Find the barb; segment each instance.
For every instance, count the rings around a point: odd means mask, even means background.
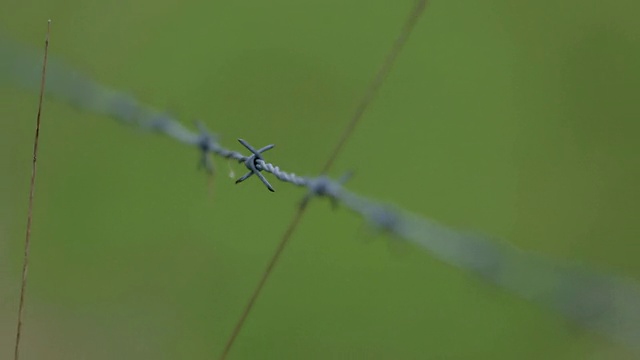
[[[248,149],[252,154],[243,161],[249,172],[234,182],[237,184],[245,180],[254,174],[259,177],[259,178],[271,192],[275,192],[272,186],[260,172],[263,168],[258,168],[258,161],[265,162],[261,154],[266,151],[272,149],[275,145],[271,144],[264,147],[256,151],[252,146],[242,139],[237,140]]]
[[[50,34],[51,20],[48,20],[45,40],[44,53],[44,57],[42,67],[39,98],[34,141],[32,167],[32,174],[30,182],[29,200],[26,232],[22,275],[18,313],[14,354],[14,360],[18,360],[20,347],[25,299],[29,262],[30,245],[32,218],[33,203],[34,199],[35,183],[37,171],[37,158],[42,107],[45,88],[46,74],[49,40]]]
[[[341,204],[361,216],[374,227],[411,242],[427,250],[437,258],[450,265],[464,269],[499,287],[541,306],[550,309],[584,327],[640,352],[640,284],[632,279],[608,274],[588,268],[583,265],[558,261],[537,253],[523,251],[511,245],[476,234],[453,230],[417,215],[360,196],[343,189],[340,196]]]

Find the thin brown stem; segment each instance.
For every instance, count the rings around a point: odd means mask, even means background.
[[[44,96],[49,40],[50,34],[51,20],[48,20],[44,51],[44,57],[42,69],[41,84],[40,90],[34,142],[32,168],[32,174],[30,182],[30,187],[27,220],[24,254],[18,314],[16,333],[16,338],[14,356],[14,360],[19,360],[20,343],[22,331],[22,324],[24,308],[29,262],[30,243],[34,195],[35,184],[37,169],[37,158],[42,106]]]
[[[342,149],[353,132],[390,71],[394,63],[405,44],[427,4],[427,0],[418,0],[412,10],[392,48],[388,54],[370,86],[358,105],[354,113],[342,134],[338,142],[324,166],[322,172],[323,174],[329,171]],[[295,231],[306,209],[306,202],[303,202],[296,212],[294,216],[282,237],[263,274],[259,282],[251,296],[234,329],[226,344],[220,359],[225,360],[255,303],[288,243],[292,235]]]
[[[294,231],[299,223],[306,208],[306,203],[303,203],[298,209],[283,236],[263,273],[261,278],[250,298],[244,310],[235,326],[231,335],[227,342],[220,359],[225,359],[232,347],[246,320],[262,290],[273,270]]]
[[[328,172],[334,163],[342,149],[360,121],[371,102],[377,94],[379,89],[386,78],[423,12],[427,4],[427,0],[420,0],[416,2],[399,35],[396,39],[392,47],[360,102],[337,143],[324,166],[322,171],[322,175]]]

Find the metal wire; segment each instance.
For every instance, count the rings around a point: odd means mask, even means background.
[[[326,197],[335,205],[340,205],[361,217],[374,228],[416,244],[444,262],[467,270],[492,283],[524,298],[554,310],[577,323],[640,352],[640,284],[632,279],[596,271],[586,266],[557,261],[540,254],[522,251],[508,244],[490,239],[480,235],[455,231],[425,218],[357,194],[345,188],[344,183],[348,176],[335,180],[323,175],[316,177],[304,177],[284,170],[263,158],[265,152],[273,148],[272,144],[256,150],[249,142],[239,139],[240,143],[250,151],[248,155],[224,147],[219,143],[215,134],[209,132],[202,123],[196,123],[196,130],[191,130],[169,115],[142,104],[130,95],[104,87],[58,61],[50,61],[47,95],[65,102],[79,109],[106,115],[126,125],[165,135],[179,142],[195,148],[201,153],[200,166],[211,172],[215,170],[212,163],[207,160],[209,154],[242,162],[249,171],[235,182],[240,183],[256,175],[270,191],[276,191],[263,174],[268,173],[278,180],[308,189],[304,204],[312,197]],[[33,90],[39,87],[37,58],[22,47],[0,40],[0,82],[7,82]]]

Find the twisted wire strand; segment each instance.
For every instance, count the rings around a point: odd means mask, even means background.
[[[126,125],[165,135],[179,142],[199,149],[203,158],[210,154],[244,163],[249,171],[246,178],[266,172],[283,182],[306,188],[308,192],[304,203],[313,197],[324,197],[360,216],[371,226],[380,231],[410,242],[428,251],[445,263],[462,268],[499,287],[540,305],[551,309],[581,325],[640,352],[640,284],[635,280],[594,270],[586,266],[555,260],[540,254],[520,250],[511,245],[476,234],[453,230],[420,216],[387,204],[381,203],[348,190],[343,186],[348,176],[335,180],[323,175],[316,177],[304,177],[283,170],[262,158],[262,149],[271,149],[273,144],[256,151],[249,144],[251,155],[222,147],[214,134],[209,133],[201,123],[197,124],[198,131],[190,130],[170,115],[144,105],[131,96],[100,85],[59,61],[52,60],[49,64],[47,94],[79,109],[108,116]],[[36,91],[39,85],[37,56],[16,44],[0,39],[0,84],[11,84]],[[208,170],[213,171],[212,164],[208,163]],[[265,178],[265,186],[271,187]]]

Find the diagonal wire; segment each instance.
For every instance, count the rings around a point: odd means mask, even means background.
[[[416,3],[404,25],[399,35],[396,39],[391,49],[381,67],[358,105],[355,112],[344,131],[323,168],[322,174],[327,173],[332,166],[340,152],[352,134],[365,112],[371,102],[375,97],[380,87],[389,73],[402,49],[413,30],[424,10],[427,4],[427,0],[419,0]]]
[[[414,28],[426,6],[428,0],[418,0],[409,15],[400,33],[371,84],[359,104],[327,161],[323,167],[322,174],[326,173],[331,167],[342,149],[360,121],[369,105],[377,93]],[[223,360],[226,358],[232,347],[255,303],[293,234],[297,228],[307,208],[307,201],[301,203],[288,226],[261,277],[231,334],[219,359]]]

